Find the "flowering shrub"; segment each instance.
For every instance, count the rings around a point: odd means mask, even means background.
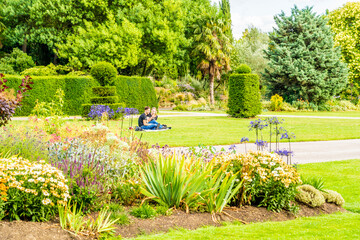
[[[66,180],[61,171],[42,161],[37,163],[33,163],[24,158],[14,156],[8,159],[4,158],[0,159],[0,176],[1,200],[6,203],[3,207],[5,210],[6,217],[11,220],[30,219],[33,221],[46,221],[53,217],[57,210],[57,205],[66,205],[69,198],[68,187],[66,184]]]
[[[114,116],[114,110],[109,107],[110,106],[104,105],[93,105],[92,107],[91,105],[90,113],[89,111],[88,117],[92,119],[99,120],[104,117],[104,114],[107,118],[108,119],[112,119]]]
[[[284,208],[287,209],[291,209],[291,203],[295,198],[296,186],[301,183],[301,181],[296,169],[285,163],[282,160],[278,155],[266,152],[250,152],[246,154],[234,154],[222,156],[217,160],[222,164],[225,162],[230,162],[230,170],[233,172],[238,172],[238,180],[244,180],[244,184],[237,194],[234,198],[232,204],[238,206],[246,204],[253,204],[266,207],[270,210],[278,211]]]
[[[271,100],[271,110],[274,111],[280,111],[282,107],[283,102],[283,98],[280,95],[276,94],[272,96],[270,102]]]

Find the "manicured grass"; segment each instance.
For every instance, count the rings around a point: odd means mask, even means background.
[[[256,239],[295,239],[299,240],[308,239],[360,239],[360,228],[358,227],[360,223],[360,215],[355,213],[343,213],[341,214],[337,214],[325,215],[316,217],[302,218],[290,221],[282,222],[269,222],[244,225],[231,224],[223,227],[205,227],[194,231],[186,230],[180,230],[172,231],[166,234],[161,234],[146,236],[142,236],[135,239],[157,239],[155,240],[170,239],[174,240],[176,239],[183,240],[188,239],[195,240],[212,239],[223,240]]]
[[[350,211],[360,213],[360,160],[347,160],[345,161],[339,161],[319,163],[304,164],[298,165],[298,170],[302,176],[307,177],[315,176],[318,177],[322,177],[324,181],[325,189],[333,190],[338,192],[342,195],[345,200],[345,208]]]
[[[267,112],[262,112],[261,116],[262,115],[286,115],[305,116],[321,116],[340,117],[360,117],[360,111],[354,111],[336,112],[275,112],[269,111]]]
[[[142,140],[149,142],[151,145],[157,143],[161,145],[167,144],[171,146],[196,146],[200,144],[207,145],[223,145],[239,143],[241,138],[245,136],[249,137],[250,141],[255,142],[255,131],[249,132],[249,123],[252,119],[238,119],[227,117],[163,117],[159,116],[159,122],[172,127],[173,130],[156,132],[147,132],[142,135]],[[284,127],[290,131],[295,133],[296,137],[295,141],[311,141],[330,140],[355,139],[360,137],[360,121],[349,119],[317,119],[295,118],[286,118]],[[108,124],[111,130],[116,134],[120,134],[121,121],[109,121]],[[69,124],[77,126],[85,125],[90,126],[94,124],[94,121],[88,121],[68,120]],[[11,121],[13,126],[31,124],[25,121]],[[124,127],[128,128],[128,121],[124,120]],[[269,135],[267,131],[264,132],[265,141]],[[140,136],[141,132],[135,132],[135,136]],[[137,124],[137,119],[134,119],[134,125]]]

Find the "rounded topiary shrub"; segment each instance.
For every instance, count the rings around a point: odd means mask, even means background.
[[[111,63],[105,62],[100,62],[92,66],[91,71],[91,75],[99,82],[101,86],[106,86],[108,85],[113,86],[117,74],[117,70],[116,69]]]
[[[240,74],[247,74],[251,73],[251,69],[248,65],[244,64],[242,64],[237,68],[236,68],[234,72]]]
[[[334,203],[339,206],[342,206],[345,202],[342,196],[338,192],[331,190],[325,190],[322,193],[326,201],[326,202],[330,203]]]
[[[247,118],[256,116],[256,115],[261,113],[262,106],[261,105],[260,99],[259,76],[255,74],[246,73],[248,74],[231,74],[229,81],[229,89],[228,114],[234,117],[243,117]]]
[[[306,184],[298,187],[297,188],[298,192],[295,199],[299,202],[305,203],[306,204],[311,207],[318,207],[324,204],[325,203],[325,199],[322,193],[318,190],[312,186]]]

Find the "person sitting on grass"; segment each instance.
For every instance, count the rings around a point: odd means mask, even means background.
[[[140,115],[139,119],[138,120],[138,124],[140,129],[137,130],[155,130],[159,129],[160,125],[159,123],[150,123],[151,120],[150,119],[148,116],[150,113],[150,107],[146,106],[145,109],[144,113]]]
[[[158,118],[157,111],[156,107],[154,107],[151,109],[151,113],[150,113],[146,116],[149,118],[149,122],[147,123],[154,124],[159,124],[157,121]],[[164,125],[160,124],[159,128],[160,129],[171,129],[171,127],[167,127],[167,125]]]

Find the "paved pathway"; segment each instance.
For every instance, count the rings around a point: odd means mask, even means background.
[[[320,162],[335,161],[353,159],[360,159],[360,139],[352,139],[354,140],[319,141],[315,142],[299,142],[291,143],[291,147],[294,152],[294,156],[292,158],[292,163],[299,163],[297,164]],[[227,116],[227,114],[215,113],[193,112],[183,112],[165,111],[161,111],[161,117],[187,117],[202,116],[206,117],[217,116]],[[285,115],[278,115],[278,117],[314,118],[344,119],[360,119],[360,117],[344,117],[322,116],[307,116]],[[237,152],[245,152],[245,144],[239,144],[234,146],[236,146]],[[246,143],[247,150],[256,150],[256,147],[254,143]],[[289,148],[287,143],[280,143],[280,149]],[[26,120],[28,117],[14,117],[13,120]],[[222,148],[228,149],[230,145],[225,146],[215,146],[215,148],[219,150]],[[71,116],[67,119],[80,119],[80,116]],[[166,113],[172,113],[177,115],[166,115]],[[272,115],[261,115],[266,117]],[[358,137],[360,138],[360,132]]]

